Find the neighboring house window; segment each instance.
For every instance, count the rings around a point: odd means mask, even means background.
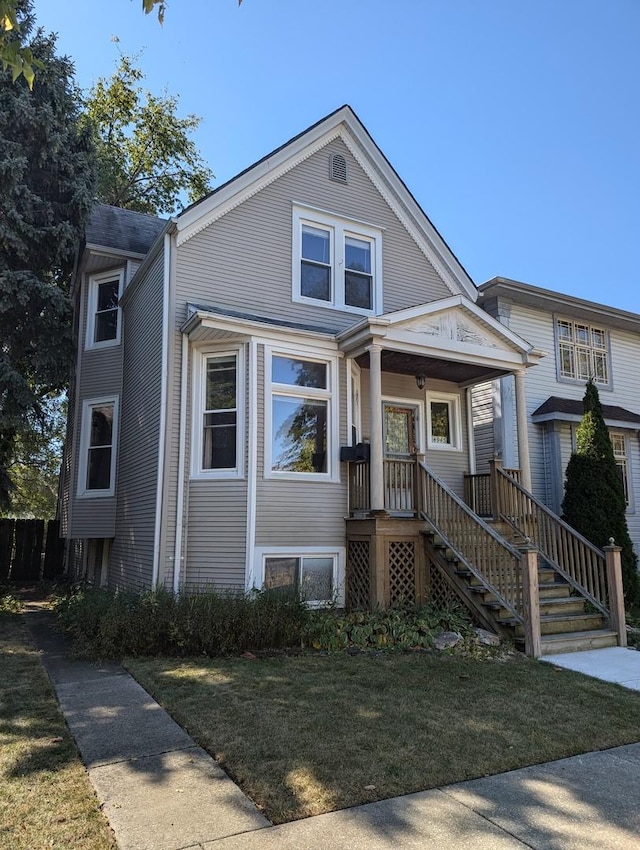
[[[124,277],[124,271],[110,272],[94,276],[89,279],[86,348],[93,348],[107,347],[119,344],[121,331],[121,309],[118,305],[122,293]]]
[[[242,428],[242,375],[241,366],[242,350],[215,352],[206,352],[201,354],[195,370],[194,396],[197,406],[193,420],[199,423],[197,436],[194,442],[194,455],[193,472],[195,476],[210,477],[236,477],[242,474],[241,432]]]
[[[439,393],[427,393],[427,437],[428,449],[443,450],[462,450],[461,422],[460,413],[460,400],[459,395]]]
[[[628,459],[624,434],[618,433],[610,433],[610,437],[616,462],[620,475],[623,484],[625,500],[627,507],[630,503],[630,497],[629,476]]]
[[[294,299],[348,311],[362,313],[378,313],[382,311],[381,253],[382,237],[381,231],[368,225],[346,220],[313,210],[295,207],[294,212],[294,240],[293,263]]]
[[[265,437],[268,473],[284,477],[312,476],[325,480],[331,477],[334,465],[331,455],[335,444],[335,413],[332,390],[336,384],[335,361],[308,358],[284,352],[266,351],[266,367],[270,380],[270,408],[267,420],[269,426]]]
[[[298,549],[286,547],[278,550],[258,550],[258,556],[262,587],[267,590],[294,594],[312,606],[319,606],[342,602],[343,589],[342,584],[343,562],[343,552],[322,548],[317,549],[309,548]]]
[[[597,384],[604,385],[610,384],[610,374],[607,335],[604,329],[582,323],[564,319],[556,319],[556,335],[558,358],[558,372],[560,378],[586,382],[591,377]]]
[[[114,494],[115,476],[117,416],[117,398],[109,397],[84,401],[81,434],[81,447],[78,482],[78,494],[85,496],[109,496]]]

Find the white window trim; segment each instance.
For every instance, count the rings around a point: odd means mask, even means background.
[[[89,278],[88,285],[87,308],[86,335],[85,346],[86,350],[107,348],[119,345],[121,341],[122,313],[121,307],[117,306],[117,325],[115,338],[98,342],[94,341],[98,288],[100,284],[118,279],[118,300],[122,298],[124,283],[124,269],[94,274]]]
[[[264,478],[300,481],[339,482],[338,440],[339,430],[339,395],[338,358],[317,350],[265,345],[264,352],[265,387],[264,408]],[[281,396],[315,398],[328,401],[327,438],[327,473],[319,473],[280,471],[272,469],[272,438],[273,434],[272,403],[274,393]],[[272,382],[272,357],[281,356],[327,364],[328,390],[280,384]]]
[[[609,434],[612,444],[613,450],[613,436],[619,437],[623,440],[625,453],[624,456],[626,481],[628,496],[628,502],[626,502],[626,513],[635,514],[634,484],[634,480],[632,472],[632,465],[630,448],[631,444],[627,436],[623,431],[615,429],[610,429]],[[613,453],[616,460],[616,465],[621,465],[617,463],[619,457]]]
[[[607,378],[606,382],[597,381],[593,375],[594,381],[599,390],[613,390],[613,377],[610,334],[608,329],[602,325],[594,324],[587,320],[582,320],[565,315],[553,314],[553,328],[556,363],[556,376],[558,382],[584,386],[588,379],[563,375],[562,370],[560,350],[559,322],[567,322],[573,325],[579,324],[603,332],[605,336],[605,346],[603,350],[606,358]],[[583,346],[591,351],[595,350],[591,345]],[[576,342],[570,344],[575,348]]]
[[[328,602],[322,601],[306,601],[307,606],[311,608],[321,608],[328,607],[334,604],[339,607],[344,606],[345,594],[345,566],[346,556],[344,548],[338,547],[255,547],[254,555],[253,575],[250,576],[249,588],[262,589],[264,585],[265,563],[266,558],[297,557],[303,558],[316,557],[333,557],[333,577],[334,599]]]
[[[191,478],[196,480],[229,479],[244,478],[245,438],[245,350],[243,344],[221,348],[210,347],[193,350],[192,422]],[[203,416],[206,388],[206,360],[210,357],[223,357],[226,356],[236,356],[236,467],[227,469],[204,469],[202,465],[203,437]]]
[[[351,220],[309,207],[293,205],[293,239],[292,262],[293,297],[294,301],[360,315],[378,315],[383,312],[382,293],[382,230],[362,222]],[[319,227],[330,230],[331,292],[331,299],[326,301],[302,295],[301,289],[302,230],[303,225]],[[372,310],[345,305],[344,266],[344,253],[345,239],[348,235],[371,242],[372,284]]]
[[[428,450],[443,451],[450,451],[463,452],[460,396],[457,394],[427,391],[426,395],[427,427],[427,444]],[[432,440],[431,402],[441,402],[449,404],[451,429],[453,434],[453,442],[445,444],[441,443],[437,443]]]
[[[114,496],[115,490],[116,465],[118,442],[119,396],[114,395],[83,400],[82,412],[77,489],[77,496],[84,498],[101,498]],[[110,480],[110,488],[100,490],[87,488],[88,456],[91,426],[91,414],[92,408],[112,403],[113,409]]]

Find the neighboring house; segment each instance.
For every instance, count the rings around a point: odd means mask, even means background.
[[[638,368],[640,349],[640,315],[499,277],[479,286],[480,303],[489,313],[516,333],[523,334],[547,355],[535,369],[528,371],[525,383],[533,493],[556,513],[561,513],[566,465],[575,446],[576,429],[582,417],[586,381],[592,376],[598,388],[603,409],[626,494],[628,525],[635,548],[640,553],[640,375]],[[518,467],[513,381],[508,378],[474,389],[477,469],[483,472],[494,455],[501,457],[505,467]]]
[[[525,374],[542,354],[518,332],[477,306],[477,288],[350,108],[345,105],[167,222],[108,207],[96,207],[79,260],[76,277],[77,365],[72,388],[61,507],[70,571],[112,588],[166,586],[172,589],[293,587],[311,604],[386,605],[408,598],[444,597],[458,588],[471,606],[479,607],[455,567],[442,553],[454,549],[467,564],[492,552],[482,586],[502,602],[514,625],[523,621],[518,552],[459,501],[475,463],[471,398],[474,387],[501,378],[514,380],[521,483],[530,486]],[[476,578],[484,566],[468,567]]]

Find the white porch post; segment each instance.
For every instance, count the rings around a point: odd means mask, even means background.
[[[383,440],[381,372],[381,348],[373,345],[369,350],[370,436],[371,453],[370,462],[370,507],[372,511],[383,512],[385,508],[384,503],[384,493]]]
[[[522,480],[522,484],[527,490],[531,491],[531,475],[529,445],[528,434],[528,421],[526,407],[525,380],[525,370],[515,372],[516,410],[518,445],[519,464]]]

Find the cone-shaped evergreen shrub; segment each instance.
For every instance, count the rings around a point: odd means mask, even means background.
[[[572,455],[566,470],[565,494],[562,507],[565,520],[592,543],[601,548],[609,543],[612,536],[616,544],[622,547],[621,555],[624,590],[627,604],[637,603],[640,598],[640,585],[637,567],[637,558],[634,552],[626,521],[624,488],[604,419],[598,391],[593,381],[588,381],[584,398],[584,414],[577,431],[576,452]]]

